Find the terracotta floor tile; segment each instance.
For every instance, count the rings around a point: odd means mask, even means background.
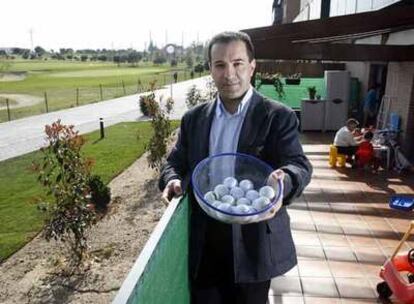
[[[348,247],[350,246],[348,241],[345,235],[339,234],[334,234],[318,233],[320,241],[324,247],[327,246],[344,246]]]
[[[301,278],[302,285],[304,294],[304,296],[309,296],[320,297],[324,298],[325,297],[338,298],[339,294],[334,281],[333,278],[308,277],[310,278]]]
[[[284,276],[280,276],[271,280],[271,284],[269,292],[270,295],[296,296],[301,296],[302,294],[302,290],[300,281],[299,277],[288,276],[290,277]]]
[[[336,261],[353,262],[357,262],[356,256],[355,256],[353,251],[350,247],[330,246],[325,246],[324,249],[325,254],[329,262],[330,261]]]
[[[333,223],[327,223],[317,224],[316,226],[316,230],[319,232],[323,233],[338,234],[343,234],[343,230],[341,226],[335,222],[331,222]]]
[[[319,246],[321,244],[318,236],[316,233],[299,231],[292,231],[292,233],[295,245],[300,245]]]
[[[341,297],[344,298],[350,298],[363,299],[367,298],[369,299],[373,299],[377,298],[377,296],[369,281],[363,278],[335,278],[336,283]]]
[[[291,228],[292,230],[307,231],[316,231],[316,229],[315,225],[311,222],[297,221],[292,221],[291,224]]]
[[[288,208],[298,256],[298,266],[272,283],[275,294],[269,298],[269,303],[330,304],[360,304],[377,303],[375,285],[382,280],[379,276],[380,269],[387,257],[391,255],[402,236],[405,232],[412,217],[412,213],[405,213],[390,209],[388,205],[390,195],[397,193],[414,193],[414,179],[403,178],[399,176],[393,177],[393,172],[380,171],[377,175],[359,173],[349,168],[332,169],[328,167],[328,160],[329,145],[332,141],[334,134],[319,134],[317,139],[305,133],[300,136],[309,139],[311,144],[304,146],[304,151],[309,154],[314,170],[311,182],[302,195]],[[406,251],[414,245],[414,234],[404,245],[402,250]],[[392,298],[392,304],[400,303]],[[325,142],[321,144],[321,136]]]
[[[373,237],[369,235],[365,236],[358,236],[348,235],[347,237],[349,242],[356,248],[361,247],[373,247],[377,245],[377,240]]]
[[[356,262],[333,261],[329,261],[328,263],[333,277],[338,278],[361,278],[365,276],[363,268]]]
[[[270,296],[269,299],[269,304],[303,304],[305,303],[303,297],[299,297],[283,296]]]
[[[378,246],[374,246],[370,247],[366,246],[368,247],[355,247],[354,250],[355,254],[357,258],[360,263],[377,264],[383,264],[386,258],[383,252]]]
[[[352,223],[342,224],[340,225],[342,228],[345,234],[349,235],[358,236],[371,236],[371,232],[368,225],[364,223],[361,221],[362,222],[354,223],[356,224]]]
[[[375,299],[342,299],[342,304],[364,304],[377,303],[379,302]],[[395,303],[393,302],[393,304],[397,304]]]
[[[379,278],[379,274],[381,267],[384,264],[376,264],[378,265],[372,264],[362,263],[360,265],[364,274],[366,278],[370,279],[371,278]]]
[[[296,266],[294,267],[283,275],[284,276],[294,276],[298,277],[299,275],[298,266]]]
[[[329,298],[311,297],[306,297],[308,296],[304,297],[305,303],[306,304],[341,304],[341,300],[339,299]]]
[[[389,247],[396,248],[400,241],[401,240],[396,237],[392,239],[377,238],[377,239],[379,243],[382,247]]]
[[[311,246],[297,245],[296,248],[298,259],[303,260],[325,260],[325,257],[324,252],[321,246]]]
[[[299,275],[302,277],[331,277],[332,275],[328,266],[327,262],[323,260],[299,260],[298,263],[299,271]]]

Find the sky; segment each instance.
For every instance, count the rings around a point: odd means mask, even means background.
[[[205,1],[197,0],[130,0],[102,1],[80,0],[65,1],[53,0],[14,0],[12,1],[2,1],[0,19],[0,47],[14,47],[31,48],[39,45],[48,50],[63,48],[83,49],[87,48],[98,49],[110,49],[133,48],[137,50],[142,50],[147,46],[151,37],[158,47],[162,47],[167,42],[187,46],[194,41],[204,42],[217,33],[226,30],[238,30],[257,27],[268,26],[272,23],[272,6],[273,0],[257,0],[253,1],[241,0],[209,0]]]

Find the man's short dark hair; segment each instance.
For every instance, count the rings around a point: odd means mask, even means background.
[[[254,59],[254,49],[253,44],[250,38],[246,33],[242,32],[235,32],[228,31],[217,34],[210,41],[208,47],[208,61],[211,62],[211,51],[214,44],[217,44],[222,43],[227,44],[234,41],[241,41],[245,44],[247,52],[248,57],[250,62]]]

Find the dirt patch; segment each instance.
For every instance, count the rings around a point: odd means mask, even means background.
[[[0,73],[0,82],[5,82],[20,81],[24,80],[26,77],[26,72],[10,72],[6,73]]]
[[[12,109],[14,108],[18,108],[30,106],[37,104],[43,101],[41,97],[29,95],[21,94],[0,94],[0,98],[3,100],[8,99],[14,102],[12,103],[14,104],[10,104],[10,108]],[[6,109],[6,106],[0,106],[0,110]]]
[[[113,208],[112,214],[99,222],[91,231],[91,257],[82,272],[70,275],[57,274],[53,272],[59,268],[60,261],[56,254],[64,250],[53,242],[48,243],[42,237],[38,236],[0,266],[0,303],[111,303],[152,231],[164,212],[165,207],[161,200],[157,185],[158,174],[149,168],[144,155],[125,171],[110,183],[113,200],[112,204]]]

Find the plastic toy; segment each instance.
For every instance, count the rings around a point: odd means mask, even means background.
[[[414,249],[399,254],[400,249],[404,243],[409,237],[414,226],[414,221],[411,221],[409,228],[401,240],[391,257],[386,260],[380,271],[380,277],[385,281],[378,284],[376,288],[380,298],[385,299],[389,298],[393,293],[399,301],[407,304],[414,303]],[[403,278],[400,272],[408,272],[408,281]]]

